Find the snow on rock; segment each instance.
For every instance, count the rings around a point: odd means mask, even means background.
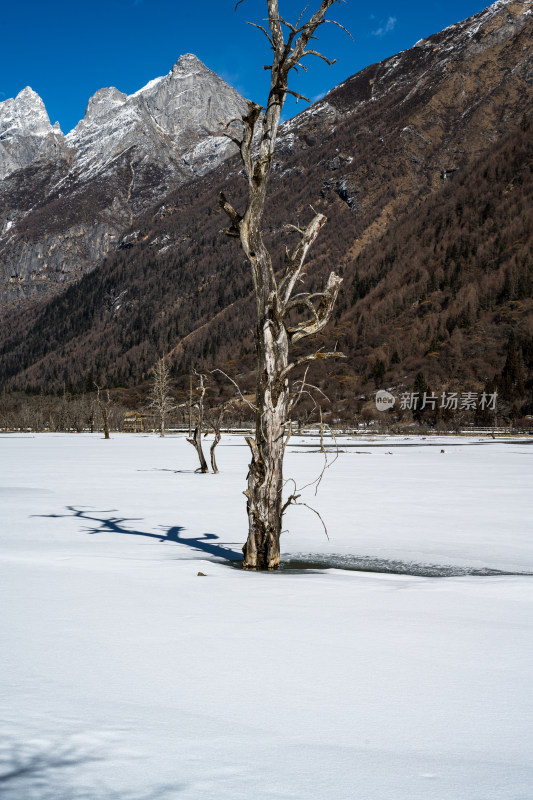
[[[14,99],[10,98],[0,103],[0,179],[44,156],[57,156],[63,144],[64,137],[57,122],[52,126],[44,104],[40,96],[28,86],[21,91]]]
[[[194,174],[203,174],[214,167],[229,154],[228,142],[208,134],[231,118],[242,116],[247,105],[241,96],[191,53],[180,57],[170,72],[164,76],[153,80],[132,95],[126,95],[113,88],[100,89],[90,100],[84,117],[66,137],[68,144],[76,154],[73,169],[79,179],[86,180],[103,171],[117,156],[128,154],[129,161],[145,159],[166,166],[174,161],[174,168],[185,167]],[[208,141],[207,151],[198,149],[198,144]]]
[[[247,525],[242,491],[250,454],[241,436],[224,436],[217,452],[221,475],[197,475],[194,450],[180,437],[116,434],[106,443],[100,435],[3,435],[0,485],[3,513],[0,554],[2,677],[0,692],[3,763],[70,752],[73,767],[53,768],[2,785],[5,800],[150,797],[192,800],[255,798],[402,800],[512,800],[529,797],[533,774],[529,749],[533,731],[531,677],[533,606],[531,576],[427,578],[335,570],[313,573],[247,574],[222,562],[239,557]],[[483,565],[518,572],[533,569],[533,542],[531,538],[533,446],[524,439],[505,443],[471,439],[357,438],[341,440],[342,454],[324,477],[317,498],[310,489],[305,499],[321,512],[329,527],[329,543],[317,517],[304,508],[290,509],[283,541],[283,553],[372,554],[391,559]],[[319,473],[323,462],[313,439],[292,438],[285,470],[301,485]]]
[[[0,136],[5,136],[9,132],[12,136],[15,131],[40,136],[47,136],[51,131],[52,127],[42,99],[28,86],[19,93],[15,99],[8,99],[0,103]]]
[[[104,88],[96,92],[90,99],[87,108],[84,120],[97,122],[104,119],[111,113],[116,113],[125,102],[128,96],[113,87]]]

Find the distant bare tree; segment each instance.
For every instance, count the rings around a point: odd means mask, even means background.
[[[219,471],[216,461],[215,450],[221,438],[221,430],[223,419],[233,404],[233,400],[226,401],[215,407],[210,407],[206,402],[207,385],[208,377],[194,370],[194,373],[198,379],[197,396],[194,401],[190,400],[189,405],[190,418],[195,420],[194,433],[186,440],[196,448],[200,463],[200,468],[196,471],[207,474],[209,471],[202,447],[202,436],[212,431],[214,435],[210,448],[210,457],[212,472],[217,475]],[[191,384],[191,395],[192,393],[192,382]]]
[[[106,394],[105,400],[101,392],[104,388],[95,383],[95,386],[97,390],[97,399],[96,401],[102,415],[104,431],[104,439],[110,439],[109,418],[109,407],[111,403],[110,395],[108,390],[105,390]]]
[[[246,437],[252,456],[249,468],[247,489],[248,537],[244,549],[244,568],[249,569],[275,569],[279,566],[283,507],[282,503],[284,438],[290,411],[289,375],[296,366],[316,360],[343,356],[338,352],[317,352],[289,361],[289,346],[321,331],[329,321],[342,279],[332,271],[323,290],[315,293],[293,291],[302,283],[304,263],[309,250],[326,221],[324,214],[316,213],[306,227],[291,225],[286,227],[298,238],[294,249],[285,251],[285,266],[281,275],[275,276],[271,256],[262,239],[264,207],[282,109],[287,95],[302,96],[288,88],[289,72],[306,66],[301,62],[309,56],[317,56],[330,64],[335,63],[309,47],[317,30],[326,21],[326,13],[337,0],[322,0],[317,11],[304,23],[301,16],[293,26],[279,14],[278,0],[267,0],[268,26],[254,25],[266,35],[273,53],[270,90],[265,110],[254,102],[248,102],[248,112],[242,118],[242,134],[235,135],[235,119],[222,132],[239,147],[248,186],[246,208],[242,215],[232,206],[223,193],[219,194],[219,204],[229,219],[231,225],[222,232],[239,239],[251,268],[256,301],[257,323],[255,334],[256,354],[256,414],[255,437]],[[308,313],[308,318],[296,323],[292,321],[294,312]]]
[[[225,403],[215,409],[210,411],[207,418],[209,427],[213,430],[214,438],[210,448],[210,454],[211,466],[213,473],[218,474],[219,472],[215,456],[215,450],[221,438],[221,428],[224,417],[231,404],[231,400],[229,403]]]
[[[90,396],[85,396],[84,399],[83,406],[85,417],[85,422],[91,433],[95,432],[94,431],[95,423],[95,406],[94,399]]]
[[[187,438],[187,441],[195,448],[199,458],[200,466],[196,471],[205,474],[209,472],[208,466],[203,452],[202,443],[202,437],[204,430],[204,401],[206,392],[206,388],[205,384],[206,380],[204,375],[194,371],[199,381],[198,388],[198,396],[195,402],[190,401],[190,411],[195,417],[195,426],[193,434],[191,438]]]
[[[150,407],[154,409],[155,413],[159,421],[160,438],[165,436],[165,425],[166,419],[169,413],[176,408],[170,393],[170,369],[164,356],[156,363],[154,370],[154,378],[150,399]]]

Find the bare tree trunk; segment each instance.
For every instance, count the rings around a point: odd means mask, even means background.
[[[189,395],[189,421],[188,419],[189,427],[189,438],[192,437],[192,373],[190,374]]]
[[[218,413],[211,413],[210,426],[212,427],[214,434],[214,439],[211,445],[210,450],[211,467],[214,474],[218,474],[219,472],[215,456],[215,450],[221,438],[221,427],[224,416],[231,405],[231,401],[218,408]]]
[[[199,379],[199,385],[200,395],[196,406],[197,424],[195,428],[193,436],[186,440],[196,449],[200,462],[200,466],[196,471],[205,474],[209,472],[208,466],[203,452],[202,443],[202,439],[204,424],[204,399],[206,391],[205,384],[205,376],[201,374],[196,373]],[[190,413],[192,413],[192,408],[190,404]],[[192,393],[192,384],[191,386],[191,395]]]
[[[320,434],[320,452],[323,453],[325,452],[324,445],[324,429],[322,413],[322,409],[320,408],[319,407],[320,428],[319,426]]]
[[[108,415],[108,411],[106,406],[102,404],[101,408],[103,417],[104,427],[104,439],[110,439],[110,435]]]
[[[271,334],[271,326],[267,326],[268,334],[257,336],[259,353],[256,392],[256,428],[255,439],[247,437],[252,456],[248,474],[248,483],[246,492],[249,527],[248,538],[243,550],[245,569],[274,569],[279,565],[282,516],[283,458],[285,425],[288,416],[289,390],[287,378],[280,380],[279,376],[288,365],[288,341],[284,325],[276,326],[277,336]]]
[[[218,474],[219,472],[216,462],[215,453],[215,449],[221,438],[220,429],[216,429],[214,436],[214,440],[210,448],[210,457],[212,470],[214,474]]]
[[[110,438],[108,407],[111,402],[109,394],[109,391],[107,391],[107,396],[105,401],[101,399],[100,392],[102,388],[95,383],[97,390],[97,402],[101,412],[103,421],[104,433],[104,439],[109,440]]]
[[[208,466],[204,455],[201,441],[202,433],[200,426],[197,426],[194,431],[192,438],[186,440],[196,449],[199,459],[200,463],[200,467],[195,472],[208,473],[209,471]]]

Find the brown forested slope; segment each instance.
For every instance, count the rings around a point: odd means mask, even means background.
[[[308,285],[319,287],[330,268],[340,266],[345,284],[329,340],[339,342],[350,358],[342,365],[330,365],[329,386],[341,406],[370,382],[412,384],[414,372],[422,368],[436,385],[482,381],[501,369],[510,329],[515,329],[527,357],[531,326],[531,200],[532,18],[523,14],[527,4],[508,3],[504,10],[481,14],[353,77],[284,128],[272,180],[266,236],[280,262],[288,235],[282,225],[310,217],[309,202],[329,218],[312,252],[308,270]],[[82,388],[91,373],[110,384],[129,385],[142,381],[161,352],[171,352],[177,372],[186,372],[190,364],[223,364],[246,377],[252,365],[250,278],[237,243],[217,233],[224,223],[215,200],[221,186],[237,207],[242,207],[244,187],[236,160],[173,193],[157,208],[140,219],[115,254],[60,297],[47,304],[26,309],[6,322],[0,352],[0,374],[6,386],[58,388],[66,381]]]

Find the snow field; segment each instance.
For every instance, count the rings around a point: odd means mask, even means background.
[[[224,437],[217,452],[219,476],[195,475],[195,451],[182,438],[116,434],[108,443],[100,435],[1,435],[0,628],[2,660],[0,706],[4,758],[70,753],[78,762],[4,784],[7,800],[99,798],[294,798],[324,800],[528,800],[531,796],[533,578],[526,576],[427,578],[335,570],[319,573],[248,574],[210,559],[238,555],[247,529],[243,492],[248,454],[241,437]],[[305,508],[290,509],[282,549],[285,554],[354,555],[525,572],[533,571],[531,478],[533,450],[528,444],[451,440],[345,439],[340,444],[345,451],[324,477],[316,499],[312,491],[303,498],[319,510],[328,527],[329,543],[317,517]],[[319,473],[323,457],[295,438],[289,446],[285,472],[302,485]]]

